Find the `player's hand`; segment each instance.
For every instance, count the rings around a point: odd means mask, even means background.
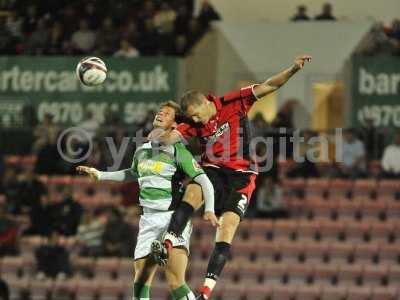
[[[165,133],[165,130],[160,128],[156,128],[152,130],[149,134],[147,138],[150,141],[156,141],[160,140],[161,136]]]
[[[305,62],[310,62],[312,58],[310,55],[299,55],[301,56],[297,56],[294,61],[295,66],[299,69],[302,69],[304,66]]]
[[[84,166],[77,166],[76,169],[77,172],[82,174],[86,175],[95,180],[99,180],[99,175],[100,171],[95,168]]]
[[[219,227],[220,225],[220,224],[216,216],[213,212],[205,212],[203,216],[203,218],[205,221],[209,221],[211,223],[213,227]]]

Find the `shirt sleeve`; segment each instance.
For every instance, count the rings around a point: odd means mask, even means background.
[[[250,110],[252,106],[257,99],[257,98],[254,94],[254,86],[256,85],[252,85],[240,89],[240,90],[235,91],[225,94],[223,98],[223,102],[226,103],[237,101],[238,103],[241,102],[241,110],[242,110],[246,113]]]
[[[182,143],[179,143],[175,145],[176,153],[176,158],[178,166],[183,172],[191,178],[193,178],[201,174],[204,174],[204,171],[189,151]]]
[[[182,123],[178,125],[175,131],[180,135],[182,139],[186,140],[192,137],[197,136],[197,129],[188,124],[184,123]]]

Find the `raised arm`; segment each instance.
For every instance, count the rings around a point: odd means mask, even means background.
[[[283,85],[297,72],[304,67],[305,62],[311,61],[311,56],[307,55],[302,55],[295,58],[293,66],[271,77],[264,82],[258,85],[254,85],[254,94],[257,98],[261,98],[277,90]]]
[[[100,171],[95,168],[84,166],[78,166],[76,169],[78,172],[89,176],[90,178],[101,181],[107,180],[112,181],[122,182],[137,181],[138,177],[135,171],[131,168],[118,171],[110,172],[106,172]]]

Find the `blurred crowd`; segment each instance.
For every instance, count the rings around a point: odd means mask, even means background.
[[[17,54],[36,55],[114,55],[118,57],[129,58],[139,56],[174,55],[185,55],[208,28],[211,21],[219,20],[220,16],[208,2],[204,1],[198,16],[193,16],[193,1],[179,0],[162,1],[156,0],[112,1],[108,0],[88,1],[42,1],[8,1],[0,15],[0,54],[13,55]]]

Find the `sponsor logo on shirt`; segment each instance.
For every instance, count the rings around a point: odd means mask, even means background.
[[[203,140],[206,142],[214,142],[221,136],[226,132],[229,132],[230,128],[230,126],[228,122],[226,122],[219,127],[214,134],[206,137],[203,137]]]

